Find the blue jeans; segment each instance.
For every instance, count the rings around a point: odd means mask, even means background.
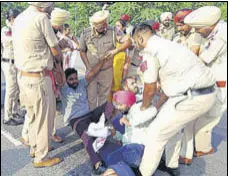
[[[105,163],[108,167],[108,168],[112,168],[118,175],[123,176],[135,176],[135,175],[131,168],[136,168],[140,165],[144,150],[144,145],[136,144],[128,144],[122,147],[120,146],[115,150],[114,151],[107,154],[107,152],[103,152],[103,150],[100,150],[100,154]],[[109,148],[107,144],[105,147],[105,148]]]

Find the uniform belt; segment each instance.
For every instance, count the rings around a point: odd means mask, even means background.
[[[191,90],[190,91],[191,95],[193,96],[204,95],[212,93],[215,91],[214,85],[206,88],[197,89],[193,90],[195,89]],[[188,90],[185,94],[184,92],[184,95],[188,95]]]
[[[217,87],[224,88],[226,85],[226,81],[217,81],[216,83]]]
[[[21,75],[24,76],[31,77],[35,77],[39,78],[43,76],[50,76],[50,74],[51,70],[43,70],[45,71],[37,72],[28,72],[20,71]]]
[[[10,63],[14,64],[14,59],[12,59],[2,58],[2,61],[5,62],[12,62]]]

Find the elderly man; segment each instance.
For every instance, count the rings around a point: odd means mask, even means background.
[[[96,107],[100,106],[106,102],[112,86],[113,68],[113,59],[114,55],[121,51],[125,50],[129,47],[127,41],[122,44],[119,48],[115,48],[116,38],[114,29],[108,26],[108,22],[109,12],[104,10],[97,12],[90,18],[90,22],[91,26],[83,31],[81,35],[80,42],[80,54],[83,61],[87,70],[88,71],[94,67],[101,59],[109,58],[109,61],[105,63],[97,74],[89,84],[87,88],[88,94],[88,98],[90,109],[91,110],[95,109]]]
[[[53,2],[29,2],[30,6],[15,19],[13,30],[13,43],[15,54],[15,64],[19,71],[18,81],[20,92],[20,99],[22,104],[25,105],[28,114],[29,122],[29,134],[30,152],[31,156],[35,156],[33,163],[33,167],[43,167],[52,166],[61,162],[61,158],[48,158],[48,149],[50,145],[50,135],[53,129],[53,125],[55,114],[56,105],[55,100],[50,73],[53,68],[53,55],[58,63],[61,61],[62,55],[60,48],[59,48],[57,39],[52,28],[48,17],[53,9]]]
[[[217,91],[216,102],[211,110],[206,114],[195,121],[195,128],[188,128],[190,133],[194,129],[195,137],[195,142],[196,156],[199,157],[204,155],[213,153],[214,149],[211,144],[212,132],[213,128],[217,125],[225,112],[227,108],[227,52],[227,23],[223,21],[220,21],[221,13],[220,8],[213,6],[205,6],[196,10],[191,13],[185,18],[184,22],[192,27],[196,28],[196,32],[200,33],[207,41],[201,47],[199,54],[199,58],[204,62],[206,66],[210,68],[216,79],[216,87]],[[194,139],[189,139],[190,143]],[[191,151],[193,154],[193,147]]]
[[[19,95],[19,90],[17,80],[17,70],[14,64],[14,54],[12,40],[12,26],[14,22],[14,20],[17,16],[19,13],[19,11],[15,9],[10,9],[7,13],[6,18],[7,18],[6,22],[6,26],[3,27],[1,31],[1,42],[3,49],[2,57],[1,62],[1,67],[4,74],[5,79],[6,83],[6,90],[4,106],[4,117],[3,124],[10,125],[14,126],[22,124],[24,120],[20,115],[18,112],[19,108],[19,101],[18,103]]]
[[[187,123],[198,118],[201,115],[205,113],[211,108],[214,103],[215,97],[215,93],[214,88],[215,80],[213,75],[207,67],[190,51],[186,48],[180,45],[161,38],[153,34],[151,27],[145,24],[143,24],[136,27],[133,31],[133,38],[138,48],[142,50],[144,69],[143,68],[144,83],[143,100],[141,108],[142,111],[149,107],[154,97],[156,90],[158,80],[160,80],[161,88],[163,91],[169,98],[161,108],[158,113],[156,119],[149,126],[147,139],[145,143],[145,148],[144,153],[140,167],[143,176],[151,176],[155,171],[159,163],[164,147],[170,138],[180,131]],[[159,105],[155,107],[159,109]],[[176,175],[179,175],[178,171]]]
[[[172,13],[170,12],[165,12],[160,15],[160,20],[161,24],[160,27],[160,31],[158,33],[160,36],[164,38],[169,40],[173,40],[174,34],[175,34],[175,30],[174,25],[173,27],[170,23],[172,19]]]

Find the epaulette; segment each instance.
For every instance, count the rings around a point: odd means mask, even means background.
[[[83,31],[83,34],[86,34],[92,31],[92,28],[91,27],[87,27],[89,28],[85,28]]]

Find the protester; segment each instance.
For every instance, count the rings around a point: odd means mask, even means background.
[[[112,98],[112,93],[117,91],[121,89],[121,83],[122,79],[124,76],[124,68],[126,64],[127,66],[127,52],[125,51],[121,51],[114,56],[113,63],[113,82],[111,96]],[[122,20],[117,20],[115,24],[116,32],[116,39],[117,37],[116,48],[122,47],[121,46],[124,42],[128,44],[130,47],[131,43],[130,36],[126,34],[126,22]]]
[[[67,83],[61,90],[63,108],[64,120],[64,125],[70,125],[75,133],[78,134],[83,141],[86,150],[90,157],[93,167],[93,172],[97,174],[102,174],[105,170],[104,166],[102,166],[101,160],[98,154],[96,154],[92,146],[93,142],[94,142],[94,138],[87,135],[86,131],[88,127],[91,122],[98,122],[102,113],[103,113],[105,109],[106,103],[98,107],[91,111],[89,108],[89,105],[87,95],[87,87],[90,82],[93,78],[99,71],[108,60],[102,60],[92,69],[86,73],[85,78],[78,80],[78,76],[77,71],[73,68],[68,68],[65,72]]]
[[[131,17],[127,14],[123,14],[122,16],[121,14],[120,20],[125,21],[126,25],[126,34],[130,35],[134,27],[130,24]]]
[[[64,37],[69,43],[72,47],[72,49],[70,50],[68,50],[68,55],[69,59],[68,66],[70,68],[75,68],[76,70],[77,64],[81,59],[80,57],[80,53],[79,49],[80,51],[79,43],[76,37],[72,34],[71,33],[71,29],[69,24],[64,24],[63,27],[63,32],[62,32],[64,36]]]

